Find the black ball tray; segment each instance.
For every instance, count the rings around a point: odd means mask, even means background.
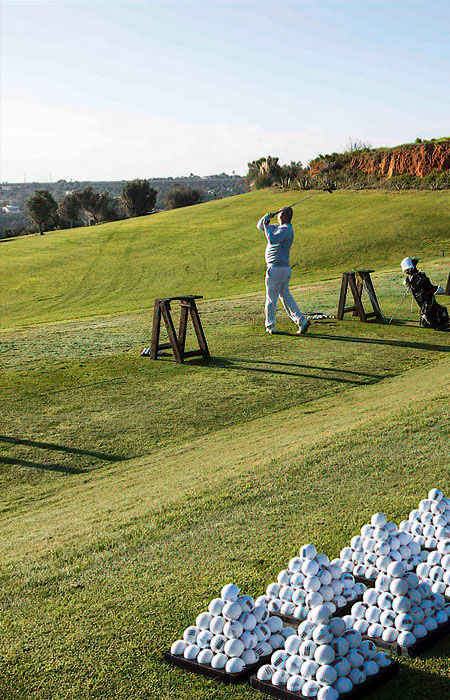
[[[357,700],[376,689],[398,673],[399,665],[397,661],[393,661],[390,665],[380,670],[378,674],[370,677],[365,681],[359,685],[355,686],[350,692],[339,695],[339,700]],[[304,697],[301,692],[293,692],[281,687],[272,685],[270,682],[260,680],[254,675],[250,680],[251,687],[263,693],[282,700],[297,700]]]

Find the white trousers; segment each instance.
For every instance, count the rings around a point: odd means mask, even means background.
[[[305,316],[300,310],[289,289],[289,284],[291,273],[291,267],[284,267],[272,266],[267,268],[265,279],[266,291],[265,314],[265,323],[266,329],[275,329],[276,323],[276,311],[278,298],[280,298],[285,310],[292,321],[298,325],[304,320]]]

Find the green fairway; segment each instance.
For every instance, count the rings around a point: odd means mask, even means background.
[[[301,198],[302,192],[265,190],[179,210],[93,227],[54,232],[41,236],[24,237],[2,243],[0,250],[1,261],[0,294],[2,299],[3,327],[11,327],[149,309],[155,297],[199,292],[209,299],[260,290],[264,264],[264,239],[255,227],[257,219],[265,212]],[[333,194],[320,193],[296,207],[294,221],[297,238],[292,252],[293,280],[299,283],[336,276],[345,268],[394,266],[408,253],[434,258],[450,247],[450,195],[449,191],[361,192],[338,191]]]
[[[330,319],[314,323],[307,339],[296,337],[294,325],[280,315],[280,329],[286,333],[270,338],[263,330],[263,299],[261,294],[244,298],[202,303],[202,317],[213,355],[212,361],[181,366],[171,362],[154,362],[139,357],[139,349],[149,342],[149,316],[142,314],[8,332],[2,335],[3,359],[3,451],[0,461],[0,483],[14,492],[59,480],[62,475],[90,471],[114,462],[150,454],[155,448],[175,443],[237,423],[241,423],[353,387],[375,384],[386,378],[439,358],[448,348],[448,336],[434,332],[427,334],[413,325],[364,325],[356,321],[339,322]],[[338,279],[298,288],[296,295],[305,308],[335,314],[340,284]],[[389,317],[402,297],[401,274],[386,272],[373,276],[383,309]],[[445,267],[439,262],[427,266],[436,281],[444,281]],[[417,311],[411,315],[409,301],[401,307],[402,314],[417,319]]]
[[[303,542],[310,541],[334,556],[375,510],[383,510],[391,518],[402,519],[432,484],[439,483],[448,493],[450,481],[443,473],[447,463],[450,371],[448,355],[436,367],[389,384],[373,394],[372,387],[354,391],[342,405],[313,402],[308,408],[312,415],[279,415],[245,432],[238,428],[182,450],[161,454],[161,460],[129,463],[124,471],[112,466],[98,476],[63,485],[50,497],[42,495],[36,502],[5,517],[1,542],[13,544],[15,559],[5,566],[2,579],[3,595],[14,615],[2,618],[2,654],[5,664],[0,681],[4,698],[139,697],[180,699],[253,697],[247,688],[227,688],[163,666],[160,654],[228,580],[235,580],[251,594],[260,593]],[[425,659],[402,661],[402,675],[376,694],[377,699],[426,698],[429,691],[445,694],[450,686],[449,638],[432,648]],[[271,429],[279,436],[277,453],[261,440]],[[404,408],[396,407],[396,396],[405,396]]]
[[[398,311],[393,324],[327,318],[313,323],[307,336],[296,336],[294,326],[280,312],[279,335],[267,336],[263,320],[263,242],[253,226],[259,214],[302,195],[265,191],[136,220],[18,240],[0,245],[0,278],[7,307],[1,332],[0,529],[0,698],[6,700],[245,700],[261,697],[245,686],[227,687],[163,665],[161,655],[230,580],[252,595],[259,595],[307,540],[334,558],[376,510],[399,522],[434,485],[450,494],[448,459],[450,439],[450,334],[420,329],[417,308],[404,298],[399,261],[407,252],[423,256],[423,266],[435,283],[446,284],[449,266],[441,251],[450,244],[448,192],[342,192],[318,195],[298,208],[294,294],[304,311],[336,314],[342,269],[374,266],[373,280],[386,318]],[[204,293],[199,309],[213,358],[179,365],[169,360],[154,362],[138,355],[150,337],[149,308],[157,294]],[[426,700],[450,695],[450,635],[417,660],[401,660],[401,674],[369,698],[380,700]]]

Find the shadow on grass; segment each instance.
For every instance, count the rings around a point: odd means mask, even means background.
[[[385,374],[375,374],[345,369],[341,369],[330,367],[324,367],[305,364],[265,360],[256,360],[237,358],[235,360],[241,363],[276,365],[306,369],[316,370],[333,373],[340,373],[377,379],[381,379],[385,377]]]
[[[450,628],[445,629],[445,634],[437,639],[421,656],[423,658],[436,658],[450,659]],[[450,676],[448,680],[450,688]]]
[[[450,352],[450,344],[447,346],[425,343],[387,339],[363,338],[359,337],[332,335],[326,335],[314,333],[308,333],[309,336],[315,339],[320,339],[345,342],[384,345],[396,347],[402,347],[421,350],[427,350],[441,352]]]
[[[380,700],[429,700],[434,697],[443,699],[450,697],[450,679],[427,670],[425,671],[407,665],[402,661],[400,661],[400,670],[399,674],[390,680],[388,684],[384,685],[378,690],[369,695],[368,698],[376,698]],[[436,653],[432,655],[436,658]]]
[[[211,366],[229,370],[262,373],[273,375],[283,375],[348,384],[352,386],[359,385],[364,385],[375,383],[389,375],[379,375],[348,370],[336,369],[303,364],[238,358],[212,357],[210,358],[200,358],[189,363],[191,365],[203,366],[204,367]],[[271,366],[293,368],[292,370],[275,368],[260,367],[262,364]],[[347,378],[340,376],[340,373],[354,375],[353,377]],[[297,368],[307,370],[317,370],[312,372],[304,372],[296,371]],[[318,374],[317,371],[329,373],[327,374]],[[336,372],[339,376],[331,376]],[[245,366],[247,365],[257,365],[255,366]]]
[[[387,325],[392,326],[405,327],[411,327],[417,329],[421,328],[420,327],[419,321],[415,321],[411,319],[405,319],[397,318],[399,319],[394,319],[390,321],[389,321]]]
[[[84,473],[84,470],[52,463],[53,464],[40,463],[19,458],[9,458],[0,456],[0,464],[22,466],[36,468],[48,471],[52,471],[71,474],[80,474]]]
[[[0,435],[0,442],[18,445],[28,446],[43,449],[59,451],[72,454],[94,457],[101,460],[114,462],[117,461],[122,461],[124,457],[93,451],[50,443],[18,438],[2,435]]]

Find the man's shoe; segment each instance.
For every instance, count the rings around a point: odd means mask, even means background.
[[[297,332],[297,334],[301,335],[306,333],[310,327],[311,323],[309,319],[306,319],[299,324],[299,328]]]
[[[266,332],[271,335],[275,334],[277,333],[275,329],[271,328],[266,328]]]

